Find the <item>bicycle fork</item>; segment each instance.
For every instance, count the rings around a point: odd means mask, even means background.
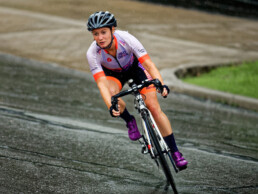
[[[147,127],[143,119],[142,120],[142,124],[144,131],[146,135],[146,139],[144,138],[143,138],[145,145],[145,151],[146,149],[145,153],[146,153],[150,152],[151,158],[153,158],[154,160],[155,156],[152,146],[149,133],[147,129]]]

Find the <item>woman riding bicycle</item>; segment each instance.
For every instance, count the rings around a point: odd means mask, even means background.
[[[121,99],[119,99],[117,112],[111,104],[111,97],[120,92],[125,83],[130,79],[134,79],[135,83],[140,84],[143,80],[156,78],[160,80],[164,88],[161,95],[164,97],[168,95],[169,89],[164,83],[160,73],[142,45],[134,36],[125,31],[116,30],[117,22],[113,14],[109,13],[108,11],[104,12],[96,12],[89,17],[87,25],[88,30],[92,32],[94,40],[87,52],[87,57],[91,71],[99,89],[103,99],[112,117],[121,117],[126,123],[128,130],[129,138],[132,140],[138,140],[141,136],[137,126],[135,118],[127,111],[125,102]],[[156,89],[153,85],[142,89],[140,92],[144,97],[146,105],[151,112],[160,131],[172,153],[172,156],[178,168],[182,169],[186,167],[188,162],[187,162],[179,151],[176,144],[170,123],[166,115],[162,112],[157,98]]]

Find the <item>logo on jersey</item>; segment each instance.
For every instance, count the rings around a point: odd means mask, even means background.
[[[111,58],[107,58],[107,61],[110,62],[113,60]]]
[[[99,68],[97,67],[95,67],[91,69],[92,72],[96,70],[97,69]]]
[[[125,42],[121,40],[119,41],[122,46],[125,46]]]
[[[137,50],[141,53],[144,53],[145,51],[145,49],[139,49]]]
[[[120,59],[128,55],[129,54],[125,51],[118,53],[118,59]]]
[[[148,70],[144,70],[144,72],[146,75],[148,80],[152,80],[152,79],[151,75],[146,71]]]

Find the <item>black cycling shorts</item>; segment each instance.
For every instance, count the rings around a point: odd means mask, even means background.
[[[143,81],[147,79],[151,80],[152,78],[150,75],[138,61],[139,60],[135,60],[133,64],[128,70],[119,72],[115,72],[104,67],[102,67],[104,72],[107,77],[108,80],[112,80],[116,82],[118,84],[120,91],[124,85],[128,80],[133,79],[136,84],[141,84],[142,82]],[[144,88],[140,91],[142,94],[145,93],[152,91],[156,91],[155,87],[151,85],[150,87]]]

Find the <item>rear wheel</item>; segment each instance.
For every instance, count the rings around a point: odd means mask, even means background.
[[[153,125],[151,120],[149,116],[147,114],[143,117],[147,127],[150,134],[150,137],[153,145],[152,145],[154,149],[155,154],[159,162],[166,177],[168,184],[170,184],[174,192],[174,193],[178,193],[176,187],[174,180],[167,162],[165,153],[163,152],[159,141],[157,137],[153,128]]]

